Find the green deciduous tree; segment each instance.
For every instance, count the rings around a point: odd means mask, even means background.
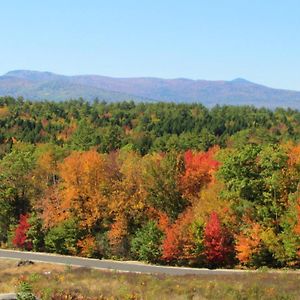
[[[146,171],[145,178],[145,186],[148,193],[148,203],[155,208],[163,212],[167,212],[168,216],[174,219],[183,211],[187,204],[187,201],[183,197],[180,191],[179,184],[179,177],[182,166],[182,159],[174,152],[166,154],[164,157],[157,155],[152,157],[149,161],[148,167]]]
[[[77,222],[73,219],[69,219],[50,229],[47,233],[45,237],[45,246],[47,251],[52,252],[63,254],[76,254],[78,249],[77,248],[77,243],[80,236],[80,231],[78,227]]]
[[[153,262],[157,262],[161,255],[161,245],[163,234],[154,221],[150,221],[143,227],[137,231],[131,242],[131,251],[134,256],[138,259],[144,261]]]

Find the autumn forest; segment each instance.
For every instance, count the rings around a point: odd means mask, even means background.
[[[128,102],[110,103],[98,100],[87,102],[81,99],[58,102],[29,102],[22,98],[0,97],[0,244],[2,248],[14,248],[33,251],[42,251],[96,258],[131,259],[163,264],[202,267],[229,267],[258,268],[264,266],[279,268],[286,267],[294,268],[300,266],[300,111],[288,109],[271,110],[249,106],[216,106],[210,109],[199,104],[141,103]]]

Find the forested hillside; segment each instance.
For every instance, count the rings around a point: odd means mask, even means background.
[[[200,104],[145,103],[137,104],[133,102],[108,103],[96,101],[89,103],[81,99],[62,102],[28,102],[21,98],[1,97],[0,103],[0,242],[2,246],[37,251],[44,251],[95,257],[133,259],[170,264],[217,267],[248,266],[297,267],[300,262],[300,202],[299,191],[300,169],[300,115],[299,111],[279,109],[274,111],[246,106],[218,106],[208,109]]]

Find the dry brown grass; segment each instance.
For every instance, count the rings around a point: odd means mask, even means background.
[[[183,276],[146,275],[85,269],[39,263],[33,265],[18,267],[16,266],[18,261],[7,260],[0,260],[0,292],[10,292],[14,291],[20,280],[26,280],[32,284],[34,291],[44,299],[170,299],[174,300],[187,299],[281,299],[300,299],[300,274],[270,273],[264,272],[227,275]]]

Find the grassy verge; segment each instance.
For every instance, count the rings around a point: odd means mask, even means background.
[[[27,266],[17,267],[17,261],[11,260],[0,260],[0,292],[14,292],[20,281],[26,280],[32,285],[34,292],[43,299],[158,299],[252,299],[300,299],[300,274],[271,273],[265,272],[225,275],[185,276],[145,275],[94,270],[39,263]]]

